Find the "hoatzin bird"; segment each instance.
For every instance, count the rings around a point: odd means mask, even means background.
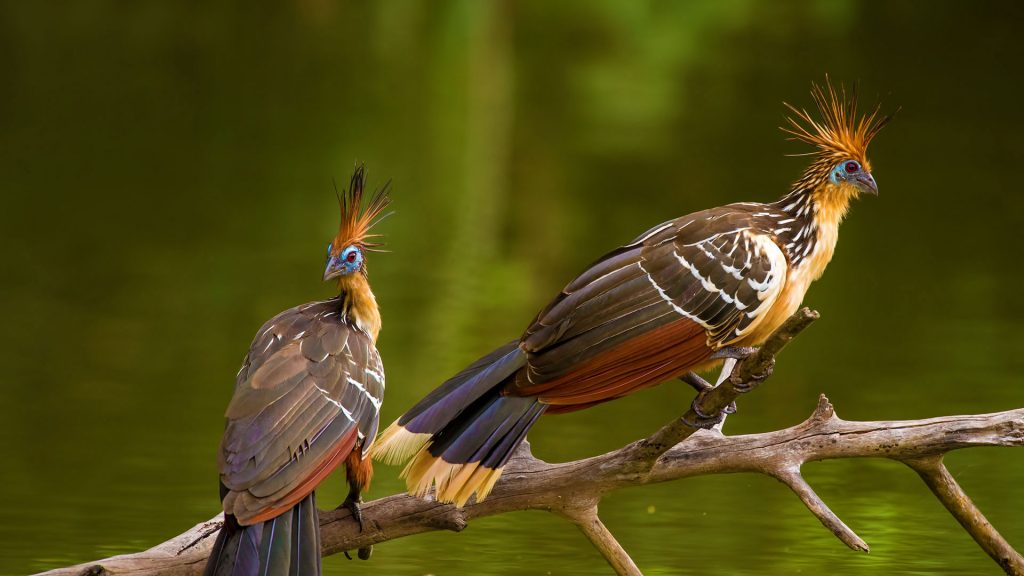
[[[835,249],[838,227],[852,200],[863,193],[878,194],[865,149],[889,118],[879,116],[879,108],[857,119],[855,91],[850,97],[828,84],[811,88],[822,119],[787,104],[794,115],[783,130],[816,148],[810,165],[780,200],[770,203],[743,202],[701,211],[654,226],[632,241],[602,256],[562,290],[536,317],[520,338],[486,355],[435,389],[384,431],[373,454],[389,464],[411,460],[402,473],[411,493],[423,496],[436,484],[436,499],[463,506],[475,492],[477,501],[485,499],[517,445],[541,415],[571,412],[620,398],[678,376],[703,391],[711,386],[694,374],[726,361],[725,370],[759,344],[797,310],[811,282],[821,276]]]
[[[345,193],[340,196],[341,228],[329,246],[323,281],[338,280],[339,296],[294,307],[273,317],[258,332],[238,373],[234,394],[226,411],[227,422],[219,453],[220,488],[225,521],[205,570],[206,575],[320,575],[320,536],[314,488],[337,467],[345,462],[350,491],[344,504],[363,525],[359,511],[360,493],[368,487],[373,473],[369,450],[377,433],[379,414],[385,385],[382,364],[375,345],[382,321],[367,278],[365,253],[379,246],[369,232],[389,202],[387,184],[363,206],[365,171],[358,166]]]

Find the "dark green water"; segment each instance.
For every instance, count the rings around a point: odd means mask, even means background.
[[[1020,236],[1023,223],[1020,5],[1011,3],[507,2],[345,4],[308,0],[270,13],[246,5],[161,3],[6,3],[0,12],[0,318],[0,573],[20,574],[147,548],[217,512],[215,453],[237,366],[259,324],[283,308],[331,294],[319,281],[324,246],[337,226],[331,178],[345,181],[355,160],[365,161],[375,182],[393,178],[396,213],[384,226],[392,253],[371,257],[371,279],[386,317],[380,344],[389,379],[383,419],[389,421],[455,370],[520,332],[543,303],[593,258],[659,221],[730,201],[773,199],[800,173],[804,160],[783,155],[805,150],[778,134],[785,99],[805,106],[811,79],[861,80],[865,99],[904,109],[871,150],[882,195],[854,205],[831,268],[808,296],[824,318],[787,350],[770,384],[744,400],[726,431],[756,433],[805,419],[823,391],[846,419],[892,419],[1002,410],[1024,405]],[[839,514],[873,546],[869,555],[850,552],[821,527],[782,484],[745,475],[704,478],[619,492],[603,501],[602,516],[646,574],[995,574],[999,572],[909,470],[891,462],[866,460],[809,465],[807,477]],[[331,574],[602,574],[609,570],[576,529],[544,513],[530,512],[477,521],[462,534],[434,533],[380,545],[370,563],[325,560]],[[668,385],[610,405],[543,421],[530,436],[537,456],[561,461],[608,451],[649,433],[687,407],[691,395],[680,385]],[[978,449],[950,456],[950,468],[1008,540],[1024,547],[1024,451]],[[371,497],[398,492],[397,468],[380,467]],[[344,498],[340,476],[322,488],[322,505]]]

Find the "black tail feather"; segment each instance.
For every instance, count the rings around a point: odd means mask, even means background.
[[[518,342],[512,342],[485,356],[450,379],[426,396],[398,420],[399,424],[411,433],[435,433],[458,416],[463,410],[477,402],[525,364],[526,356],[518,347]]]
[[[479,501],[485,498],[502,472],[502,468],[547,406],[534,396],[525,397],[504,395],[509,379],[526,365],[526,354],[515,341],[486,355],[430,393],[389,427],[377,442],[373,455],[386,462],[396,464],[412,458],[402,473],[412,494],[424,495],[435,485],[437,500],[463,506],[474,493]]]
[[[528,430],[544,410],[545,406],[534,397],[522,397],[502,396],[495,391],[485,396],[464,411],[456,419],[434,435],[428,449],[431,455],[443,458],[446,462],[457,464],[476,462],[493,469],[503,466]]]
[[[320,576],[321,570],[319,521],[315,500],[315,493],[311,493],[292,509],[270,520],[249,526],[240,526],[233,515],[226,515],[224,524],[211,552],[204,576]]]

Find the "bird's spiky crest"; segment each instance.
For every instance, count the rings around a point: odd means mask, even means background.
[[[373,240],[383,235],[371,234],[370,230],[388,215],[383,213],[390,203],[389,189],[390,181],[374,193],[365,207],[363,206],[366,171],[364,165],[358,165],[351,178],[349,188],[338,197],[341,220],[338,233],[333,244],[334,252],[339,252],[348,246],[357,245],[364,249],[373,250],[384,244]]]
[[[788,125],[780,128],[795,140],[799,140],[817,147],[816,151],[797,155],[813,155],[830,161],[852,158],[866,164],[866,150],[871,140],[891,119],[891,115],[880,116],[880,103],[870,112],[858,118],[856,84],[848,96],[844,86],[840,85],[837,91],[827,76],[824,87],[812,82],[811,95],[821,116],[821,120],[817,120],[804,109],[784,103],[794,115],[786,118]]]

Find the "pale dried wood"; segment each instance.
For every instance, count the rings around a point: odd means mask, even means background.
[[[988,555],[1008,574],[1024,574],[1024,559],[993,527],[959,485],[943,463],[943,453],[905,460],[904,462],[918,473],[932,492]]]
[[[677,480],[698,475],[751,472],[769,475],[788,485],[811,512],[842,541],[854,549],[867,551],[867,545],[823,503],[799,472],[803,463],[831,459],[881,457],[903,462],[917,471],[941,501],[988,554],[1010,575],[1024,576],[1024,560],[998,533],[941,465],[941,456],[949,451],[979,446],[1024,446],[1024,408],[991,414],[944,417],[909,421],[851,422],[840,419],[823,394],[812,416],[796,426],[762,434],[727,436],[715,430],[698,431],[686,424],[686,417],[672,422],[648,438],[609,453],[574,462],[550,464],[533,457],[525,441],[486,501],[461,508],[400,494],[367,502],[362,509],[367,530],[361,532],[347,510],[320,513],[324,556],[433,530],[461,531],[475,518],[523,510],[544,510],[558,514],[578,526],[620,576],[641,574],[635,563],[598,518],[597,505],[604,494],[624,487]],[[200,575],[222,519],[218,516],[150,550],[50,571],[48,575],[119,574],[146,575]],[[818,316],[804,308],[762,347],[762,351],[741,361],[727,381],[700,400],[699,409],[706,413],[721,410],[740,394],[759,384],[770,372],[775,353]]]

